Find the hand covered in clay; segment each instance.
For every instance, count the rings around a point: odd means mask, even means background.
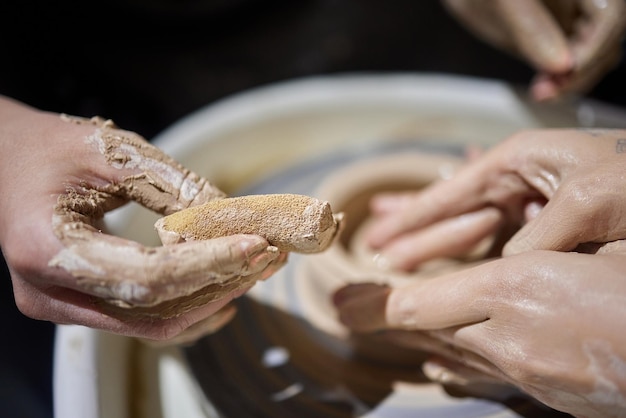
[[[479,383],[492,379],[508,382],[555,409],[583,417],[620,417],[626,409],[626,338],[622,325],[626,312],[626,253],[619,251],[609,251],[600,255],[546,251],[531,251],[432,279],[414,281],[408,286],[393,288],[371,284],[354,284],[341,289],[333,296],[341,321],[356,332],[377,332],[397,344],[434,353],[450,361],[424,362],[424,373],[434,379],[446,383],[466,384]]]
[[[626,162],[626,130],[574,130],[523,131],[512,136],[462,168],[451,179],[439,181],[420,191],[404,193],[376,195],[371,202],[373,220],[366,234],[367,243],[379,252],[379,260],[382,265],[401,270],[412,270],[428,259],[446,256],[458,256],[467,252],[479,242],[499,230],[516,232],[504,246],[502,252],[505,256],[538,249],[565,251],[575,250],[593,252],[602,244],[619,245],[626,236],[626,219],[623,215],[626,205],[624,166]]]
[[[11,274],[16,302],[20,310],[28,316],[64,324],[79,324],[120,334],[165,341],[179,335],[183,340],[217,329],[232,317],[234,310],[226,303],[247,291],[257,280],[269,277],[286,261],[286,254],[269,245],[264,238],[254,235],[238,235],[152,248],[102,232],[104,213],[133,201],[164,215],[225,196],[222,192],[203,179],[181,166],[136,134],[118,129],[109,120],[71,118],[35,110],[0,97],[0,140],[2,147],[0,170],[0,244]]]
[[[531,95],[538,100],[554,99],[568,92],[583,93],[591,88],[618,63],[622,53],[621,41],[626,27],[626,5],[624,0],[559,0],[555,1],[525,0],[514,1],[502,0],[443,0],[449,10],[475,34],[492,45],[520,56],[537,70],[537,74],[531,85]]]

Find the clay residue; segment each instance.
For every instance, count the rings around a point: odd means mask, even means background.
[[[86,138],[86,142],[96,147],[110,166],[122,170],[129,170],[132,174],[121,177],[120,181],[110,186],[107,191],[116,193],[136,202],[158,213],[168,214],[214,199],[226,197],[224,193],[206,180],[187,169],[155,147],[133,132],[118,129],[112,121],[96,117],[89,119],[64,116],[65,121],[82,124],[92,124],[95,128],[94,133]]]
[[[112,121],[99,118],[85,119],[62,115],[63,119],[71,123],[94,125],[94,132],[86,138],[86,142],[96,147],[106,164],[121,173],[117,179],[111,175],[110,183],[95,185],[86,181],[72,182],[58,198],[52,216],[52,227],[63,248],[50,260],[49,265],[64,269],[76,279],[73,285],[75,289],[101,298],[120,307],[150,307],[158,316],[176,316],[198,304],[222,297],[231,289],[237,289],[259,278],[255,276],[246,277],[248,259],[233,259],[229,249],[213,246],[183,246],[150,248],[129,240],[103,233],[100,226],[105,213],[133,200],[163,215],[226,196],[206,180],[194,174],[134,133],[117,129]],[[164,308],[163,302],[172,300],[178,300]]]
[[[272,194],[268,195],[253,195],[217,200],[170,215],[157,221],[156,227],[164,244],[182,240],[201,240],[237,234],[250,234],[259,235],[267,239],[270,244],[286,252],[314,253],[322,251],[330,245],[338,231],[340,216],[333,214],[329,203],[308,196],[289,194]]]

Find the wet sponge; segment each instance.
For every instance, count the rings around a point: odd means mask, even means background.
[[[163,244],[167,245],[189,240],[202,240],[237,234],[251,234],[263,236],[270,244],[285,252],[312,253],[320,252],[329,247],[339,230],[342,214],[333,214],[329,203],[312,197],[294,194],[268,194],[264,195],[251,195],[214,200],[199,206],[189,208],[161,218],[156,222],[155,227]]]

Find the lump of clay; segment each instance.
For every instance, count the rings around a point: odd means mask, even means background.
[[[272,245],[285,252],[312,253],[320,252],[329,247],[338,232],[342,214],[333,214],[329,203],[309,196],[290,194],[269,194],[265,195],[252,195],[214,200],[199,206],[189,208],[161,218],[156,222],[155,227],[163,244],[168,245],[184,241],[208,239],[237,234],[251,234],[263,236]]]

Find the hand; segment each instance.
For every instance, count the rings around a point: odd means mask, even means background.
[[[421,191],[397,194],[382,194],[374,197],[371,204],[374,219],[366,235],[367,243],[380,252],[378,258],[391,267],[403,270],[412,270],[428,259],[443,256],[455,256],[468,251],[478,242],[493,234],[499,228],[517,230],[501,251],[505,256],[535,249],[566,251],[577,249],[592,253],[597,245],[626,238],[626,220],[622,215],[626,202],[626,194],[621,192],[626,185],[623,168],[626,161],[626,130],[538,130],[520,132],[496,146],[481,157],[467,164],[451,179],[438,182]]]
[[[16,302],[20,310],[28,316],[64,324],[78,324],[122,334],[158,340],[168,340],[188,329],[187,335],[196,335],[216,329],[233,316],[232,307],[215,314],[232,299],[242,294],[258,280],[270,277],[286,260],[286,254],[280,253],[260,236],[242,235],[152,248],[102,232],[104,213],[133,200],[163,215],[210,200],[224,197],[223,193],[205,180],[188,171],[136,134],[118,129],[109,121],[94,119],[63,118],[56,114],[41,112],[0,97],[0,141],[2,145],[0,174],[0,244],[11,274]]]
[[[626,315],[626,253],[622,249],[618,252],[608,251],[601,255],[539,251],[533,251],[489,262],[470,269],[432,279],[416,281],[407,286],[394,288],[372,284],[353,284],[338,290],[333,298],[342,322],[355,332],[373,332],[403,346],[433,353],[446,359],[446,373],[435,376],[445,383],[467,384],[498,380],[512,384],[551,407],[577,416],[592,417],[618,417],[626,409],[626,335],[623,331],[623,319]],[[424,373],[433,376],[432,362],[427,362]]]
[[[531,95],[538,100],[554,99],[568,92],[584,93],[589,90],[608,72],[617,64],[622,54],[621,43],[626,26],[626,5],[623,0],[608,0],[600,2],[593,0],[559,0],[555,1],[525,0],[518,1],[496,0],[445,0],[444,2],[450,11],[473,32],[492,45],[520,56],[537,70],[537,74],[531,85]]]

